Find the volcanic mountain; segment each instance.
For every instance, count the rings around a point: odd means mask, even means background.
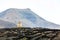
[[[16,9],[16,8],[10,8],[10,9],[8,9],[0,13],[0,20],[6,21],[6,22],[9,22],[12,23],[16,25],[19,21],[21,21],[23,27],[31,27],[31,28],[34,28],[34,27],[49,28],[49,29],[60,29],[60,25],[58,25],[54,23],[51,23],[51,22],[47,21],[46,20],[36,14],[31,9],[27,8],[27,9]],[[0,22],[0,26],[1,24],[5,24],[5,22],[4,23]],[[4,28],[8,27],[8,26],[4,25]],[[9,25],[9,28],[11,26],[13,27],[12,25]],[[8,24],[7,24],[8,25]],[[16,26],[15,26],[16,27]]]

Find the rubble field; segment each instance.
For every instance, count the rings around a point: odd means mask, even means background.
[[[0,40],[60,40],[60,30],[55,29],[51,29],[39,28],[2,28],[4,29],[0,29]]]

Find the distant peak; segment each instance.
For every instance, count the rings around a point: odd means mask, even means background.
[[[6,9],[9,10],[20,10],[16,8],[8,8],[10,9]]]
[[[32,10],[28,8],[22,9],[14,8],[10,8],[7,10]]]
[[[26,8],[27,10],[31,10],[32,9]]]

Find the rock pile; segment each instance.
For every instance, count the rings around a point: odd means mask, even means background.
[[[11,28],[7,29],[0,29],[0,40],[60,40],[60,30],[53,30],[55,29],[51,30],[53,29],[48,29],[36,28],[18,28],[20,29],[16,28]]]

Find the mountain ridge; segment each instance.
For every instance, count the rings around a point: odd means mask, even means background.
[[[7,10],[2,12],[1,14],[0,12],[0,19],[4,20],[17,24],[19,20],[20,21],[21,21],[24,27],[33,27],[31,28],[36,27],[49,28],[52,29],[60,29],[60,25],[54,24],[56,23],[52,23],[48,21],[47,21],[33,12],[32,10],[28,8],[26,9],[22,9],[10,8],[11,9],[7,9]],[[28,23],[29,23],[29,24],[28,25]]]

